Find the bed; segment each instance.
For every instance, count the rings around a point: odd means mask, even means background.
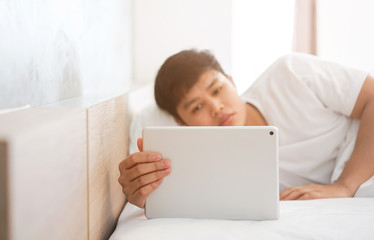
[[[280,204],[280,219],[272,221],[237,221],[205,219],[155,219],[149,220],[145,218],[143,210],[131,204],[127,203],[125,208],[120,217],[115,231],[111,237],[110,240],[135,239],[222,239],[273,239],[271,240],[283,239],[374,239],[374,198],[343,198],[341,199],[327,199],[303,201],[282,201]]]
[[[127,203],[118,220],[116,229],[109,239],[114,240],[137,239],[252,239],[374,239],[374,184],[372,178],[360,187],[354,198],[325,199],[302,201],[280,201],[280,219],[272,221],[241,221],[206,219],[147,219],[144,214],[144,210]],[[142,101],[143,107],[135,107],[136,111],[132,111],[133,118],[130,129],[130,152],[137,152],[136,140],[141,134],[141,130],[143,126],[177,125],[169,115],[158,109],[152,99],[146,103],[133,96],[129,99],[132,106]],[[141,91],[141,96],[148,96],[152,97],[152,86],[147,89]]]

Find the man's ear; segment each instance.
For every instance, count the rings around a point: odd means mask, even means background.
[[[186,126],[186,124],[178,117],[174,117],[174,119],[178,124],[182,126]]]

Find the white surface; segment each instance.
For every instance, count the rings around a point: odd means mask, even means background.
[[[131,204],[127,204],[119,219],[116,229],[109,240],[126,240],[130,239],[145,240],[151,239],[158,240],[192,239],[197,240],[213,239],[218,240],[224,239],[243,240],[251,239],[292,240],[308,240],[312,239],[319,240],[323,239],[350,240],[356,239],[365,240],[370,240],[374,239],[374,198],[343,198],[339,199],[326,199],[302,201],[280,201],[280,219],[269,221],[241,221],[219,220],[197,219],[155,219],[149,220],[145,218],[143,210]]]
[[[232,0],[232,71],[227,73],[232,75],[239,94],[242,94],[261,74],[272,62],[280,56],[291,52],[292,44],[295,0],[264,0],[260,1],[242,0]]]
[[[374,1],[368,0],[331,0],[325,1],[319,0],[317,4],[317,52],[319,56],[334,59],[334,60],[370,71],[374,71],[374,21],[374,16],[373,12],[374,6]]]
[[[147,198],[146,207],[146,216],[150,218],[165,217],[183,217],[233,219],[251,219],[258,220],[278,218],[278,205],[279,201],[278,182],[278,132],[275,127],[259,127],[151,127],[143,129],[143,150],[151,152],[159,152],[163,158],[171,160],[172,173],[165,178],[160,186]]]
[[[1,98],[0,109],[20,107],[28,104],[32,106],[39,106],[86,94],[103,93],[123,93],[131,81],[132,64],[131,59],[131,0],[97,0],[93,1],[81,0],[67,0],[63,1],[45,0],[1,0],[0,5],[0,94]]]
[[[1,109],[0,110],[0,114],[4,114],[16,111],[22,110],[30,107],[30,105],[26,105],[24,106],[19,107],[15,108]]]
[[[216,55],[225,71],[231,72],[231,36],[232,26],[231,22],[232,15],[231,10],[232,4],[232,0],[206,0],[202,1],[198,0],[135,0],[133,3],[133,77],[136,83],[146,83],[153,82],[157,72],[163,62],[171,55],[183,50],[192,48],[205,49],[209,49]]]
[[[137,139],[142,137],[142,133],[143,127],[150,126],[178,126],[178,125],[172,116],[165,111],[158,108],[152,95],[150,102],[145,106],[140,109],[134,110],[132,120],[131,118],[129,141],[130,141],[129,146],[129,153],[139,152],[137,145]],[[150,96],[144,95],[143,97],[143,101],[148,101]]]
[[[0,175],[5,177],[5,185],[0,186],[6,189],[6,195],[1,195],[0,198],[6,198],[8,202],[6,208],[7,220],[2,213],[0,217],[1,224],[7,224],[7,231],[9,238],[13,240],[24,239],[87,239],[87,205],[88,201],[87,194],[88,189],[87,182],[87,143],[86,132],[87,128],[86,113],[84,109],[76,108],[60,108],[41,107],[37,108],[30,108],[0,115],[0,142],[6,145],[5,159],[0,159],[6,168],[0,168]]]

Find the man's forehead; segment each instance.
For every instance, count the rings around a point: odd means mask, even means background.
[[[222,76],[220,76],[219,72],[213,72],[213,70],[208,72],[203,73],[199,79],[184,95],[181,99],[180,104],[178,105],[183,105],[183,108],[186,109],[192,104],[198,100],[199,100],[200,96],[206,92],[210,92],[208,91],[218,82],[223,81]]]

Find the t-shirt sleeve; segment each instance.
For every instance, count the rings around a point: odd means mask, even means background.
[[[352,112],[362,86],[369,72],[367,72],[322,59],[311,55],[303,54],[291,54],[280,58],[277,62],[288,70],[294,80],[298,81],[310,88],[315,95],[325,107],[343,115],[350,116]]]

